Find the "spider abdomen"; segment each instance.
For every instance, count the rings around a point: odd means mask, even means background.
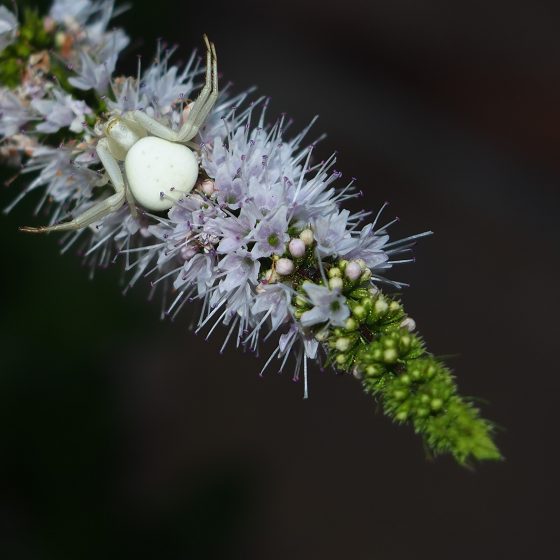
[[[149,210],[158,211],[167,210],[183,195],[191,191],[195,184],[198,176],[198,165],[195,155],[188,147],[153,136],[147,136],[137,141],[127,153],[125,161],[125,168],[128,184],[134,198],[139,204]]]

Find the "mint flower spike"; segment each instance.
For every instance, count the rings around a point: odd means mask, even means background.
[[[501,454],[492,440],[493,425],[479,416],[479,412],[473,404],[459,395],[452,373],[443,363],[427,352],[422,339],[411,331],[415,329],[415,322],[406,315],[400,303],[365,282],[353,282],[355,262],[340,261],[329,271],[333,278],[339,276],[332,270],[347,271],[344,293],[351,313],[343,327],[328,327],[328,331],[318,330],[319,337],[328,348],[328,362],[341,372],[350,372],[361,381],[366,392],[374,396],[381,404],[386,415],[399,424],[409,423],[423,437],[427,447],[434,455],[449,453],[463,466],[475,460],[501,460]],[[301,309],[305,308],[305,302],[300,298],[295,301]]]
[[[47,17],[26,9],[19,19],[6,8],[0,8],[0,160],[21,169],[9,184],[19,189],[6,211],[10,211],[23,197],[41,190],[37,210],[49,214],[48,227],[22,229],[35,232],[68,230],[62,238],[62,252],[76,248],[92,272],[122,259],[127,277],[125,291],[147,276],[161,297],[162,319],[200,303],[196,332],[206,331],[208,339],[219,326],[226,326],[221,351],[229,344],[257,354],[265,340],[277,341],[260,374],[276,362],[279,373],[290,368],[294,382],[303,377],[304,398],[308,398],[308,362],[325,361],[338,371],[356,376],[394,422],[410,424],[433,454],[449,453],[461,464],[501,457],[492,440],[493,429],[471,402],[459,396],[451,371],[427,351],[399,302],[380,292],[379,285],[400,290],[407,285],[387,277],[394,266],[414,261],[409,254],[416,241],[432,233],[428,231],[390,241],[389,228],[396,220],[382,223],[384,204],[371,222],[367,209],[352,213],[341,206],[361,194],[353,179],[340,185],[341,173],[335,169],[336,154],[318,162],[308,135],[316,119],[294,136],[286,134],[291,121],[284,115],[267,125],[268,97],[246,102],[253,90],[231,95],[228,86],[219,85],[215,47],[206,40],[206,65],[193,54],[182,68],[171,63],[172,50],[159,49],[152,64],[139,64],[136,76],[114,75],[117,59],[129,40],[123,29],[113,28],[110,20],[121,12],[113,0],[55,0]],[[113,207],[110,196],[142,170],[142,160],[129,156],[135,146],[156,140],[161,168],[145,186],[150,196],[142,203],[130,193]],[[188,166],[178,166],[177,151],[191,152]],[[68,225],[63,222],[86,214],[97,221],[85,220]]]

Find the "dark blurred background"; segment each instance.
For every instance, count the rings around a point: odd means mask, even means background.
[[[178,59],[185,58],[207,32],[217,45],[223,84],[234,80],[236,92],[253,85],[272,97],[271,116],[286,112],[295,119],[294,132],[320,113],[316,133],[329,133],[320,146],[322,156],[339,149],[338,170],[358,178],[366,207],[376,209],[387,199],[390,213],[402,219],[392,232],[396,238],[432,228],[436,235],[418,246],[416,264],[395,269],[392,277],[412,283],[403,300],[434,353],[449,355],[463,394],[480,396],[483,413],[502,427],[497,439],[507,461],[464,471],[447,458],[428,461],[419,439],[408,429],[396,427],[383,417],[353,379],[311,370],[311,399],[302,401],[302,385],[292,383],[290,373],[257,376],[263,361],[231,349],[220,357],[217,345],[189,332],[189,311],[174,324],[159,321],[157,304],[147,302],[145,288],[121,296],[120,265],[99,273],[92,282],[75,254],[60,256],[56,236],[34,237],[18,233],[17,226],[29,222],[33,199],[0,220],[2,273],[0,325],[0,557],[10,559],[160,558],[165,559],[392,559],[541,558],[555,538],[557,474],[558,342],[558,220],[560,172],[560,4],[556,1],[398,0],[189,2],[162,0],[136,3],[116,21],[136,40],[120,70],[132,71],[138,54],[150,58],[160,37],[179,44]],[[0,190],[2,207],[14,197],[17,186]]]

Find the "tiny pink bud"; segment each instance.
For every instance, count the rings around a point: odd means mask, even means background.
[[[290,240],[288,247],[290,254],[295,257],[300,257],[305,256],[306,246],[303,240],[296,238]]]
[[[356,281],[362,275],[362,271],[361,267],[359,263],[355,261],[351,261],[346,265],[345,272],[346,277],[352,281]]]
[[[285,258],[280,258],[276,263],[276,270],[277,274],[285,276],[293,273],[294,269],[294,264],[292,260]]]
[[[210,179],[206,179],[202,181],[201,185],[201,189],[207,196],[211,196],[214,192],[215,190],[214,185],[214,181]]]

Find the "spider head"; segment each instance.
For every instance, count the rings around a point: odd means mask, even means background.
[[[146,131],[139,125],[130,119],[123,116],[114,116],[108,120],[104,127],[104,134],[109,140],[113,155],[119,159],[124,159],[129,150],[137,141],[146,136]]]

